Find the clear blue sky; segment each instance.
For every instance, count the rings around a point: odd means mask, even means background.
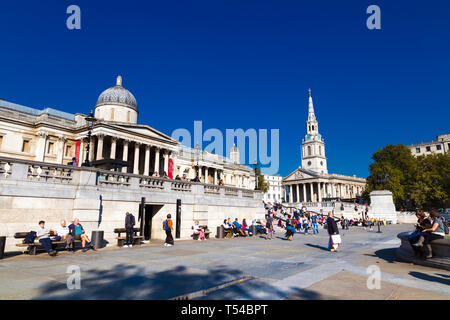
[[[300,144],[304,135],[307,112],[307,89],[311,87],[320,131],[325,138],[329,172],[367,177],[371,154],[386,144],[410,143],[434,139],[439,134],[449,133],[450,105],[450,4],[449,0],[417,1],[334,1],[191,0],[177,1],[115,1],[1,1],[0,6],[0,98],[32,107],[51,107],[74,113],[89,113],[102,90],[114,85],[117,74],[123,75],[125,85],[137,98],[140,114],[139,121],[168,134],[180,127],[193,131],[193,120],[203,120],[203,128],[231,128],[280,129],[280,174],[287,175],[300,164]],[[72,4],[80,5],[82,15],[82,30],[70,32],[66,27],[66,8]],[[371,3],[381,7],[381,30],[366,29],[366,9]]]

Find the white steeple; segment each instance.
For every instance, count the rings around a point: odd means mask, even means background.
[[[311,88],[309,90],[308,117],[306,123],[306,129],[307,133],[304,138],[302,144],[302,168],[308,170],[313,171],[320,174],[327,174],[327,164],[325,154],[325,145],[322,137],[319,132],[318,127],[318,122],[315,115],[314,110],[313,102],[311,94]]]

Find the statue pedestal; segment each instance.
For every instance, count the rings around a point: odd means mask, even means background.
[[[369,218],[380,219],[388,221],[391,221],[391,223],[396,224],[397,222],[397,215],[394,203],[393,202],[392,192],[385,190],[377,190],[379,191],[374,191],[370,193],[371,205],[368,214]]]

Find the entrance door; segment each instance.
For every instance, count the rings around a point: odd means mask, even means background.
[[[150,240],[151,238],[153,217],[156,215],[163,206],[164,205],[157,205],[145,204],[144,211],[143,231],[143,235],[145,240]]]

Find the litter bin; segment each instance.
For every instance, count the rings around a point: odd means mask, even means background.
[[[4,253],[5,248],[6,238],[5,236],[1,236],[0,239],[0,259],[3,259]]]
[[[224,227],[222,226],[218,226],[217,229],[217,233],[216,237],[220,239],[223,238],[224,238]]]
[[[257,228],[256,225],[251,225],[250,228],[250,230],[253,236],[255,236],[257,232]]]
[[[93,245],[95,249],[101,248],[103,247],[104,231],[96,230],[98,231],[92,231],[91,239],[92,245]]]

